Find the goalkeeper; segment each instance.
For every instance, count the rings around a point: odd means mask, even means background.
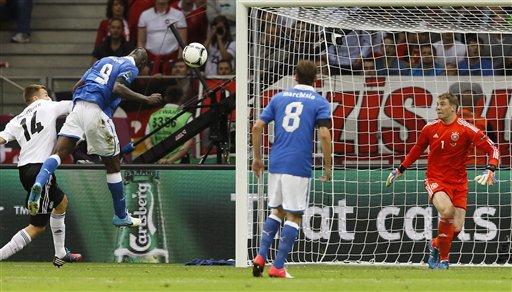
[[[495,181],[494,173],[499,161],[499,152],[490,139],[480,130],[456,115],[459,104],[458,98],[449,92],[438,96],[436,108],[438,119],[429,123],[422,129],[416,144],[411,150],[399,167],[391,172],[387,179],[386,186],[391,185],[410,165],[416,161],[428,146],[429,148],[425,186],[429,196],[429,201],[433,203],[439,214],[438,235],[429,243],[430,255],[427,263],[431,269],[449,269],[449,253],[452,241],[462,230],[466,214],[468,181],[465,164],[467,160],[469,150],[474,146],[485,151],[488,155],[488,165],[482,174],[475,177],[475,181],[482,185],[493,185]]]

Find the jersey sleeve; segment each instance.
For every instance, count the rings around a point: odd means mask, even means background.
[[[259,118],[261,120],[268,124],[275,119],[275,98],[272,98],[269,103],[263,110]]]
[[[463,121],[462,124],[465,128],[465,131],[476,148],[477,148],[486,152],[488,156],[488,164],[491,164],[498,167],[499,161],[499,150],[494,144],[484,133],[484,132],[473,125],[468,123],[467,121]]]
[[[328,119],[331,119],[331,109],[330,104],[326,101],[324,102],[322,102],[317,113],[316,120],[316,121]]]
[[[56,116],[66,115],[70,113],[72,111],[73,107],[73,102],[71,101],[66,100],[66,101],[55,102],[54,107],[54,111]]]
[[[410,167],[421,155],[425,150],[428,146],[428,139],[429,127],[427,124],[421,131],[417,141],[416,143],[407,155],[401,165],[406,168]]]
[[[147,25],[147,13],[145,13],[145,11],[140,15],[138,23],[138,27],[143,28],[145,28]]]
[[[120,72],[117,78],[117,81],[120,81],[126,85],[128,85],[132,83],[138,75],[138,71],[137,67],[130,62],[125,62],[120,69]]]
[[[179,18],[179,20],[176,25],[177,28],[187,28],[188,24],[187,26],[186,18],[183,12],[179,10],[178,9],[179,14],[181,14]]]
[[[13,123],[14,119],[14,117],[12,120],[8,122],[4,130],[2,131],[0,131],[0,138],[4,139],[6,142],[6,143],[8,142],[16,139],[15,132],[15,127]]]

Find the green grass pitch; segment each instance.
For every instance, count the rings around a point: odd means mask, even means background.
[[[394,267],[331,265],[292,265],[287,268],[296,279],[253,278],[250,269],[242,269],[230,267],[201,267],[170,264],[118,264],[86,263],[68,264],[59,269],[53,267],[50,263],[0,262],[0,291],[22,290],[27,291],[85,291],[106,291],[110,290],[137,291],[171,290],[176,291],[206,290],[213,291],[240,290],[269,291],[287,290],[316,291],[326,290],[347,291],[435,291],[512,291],[512,269],[508,267],[481,268],[477,267],[454,267],[446,271],[433,271],[423,267]]]

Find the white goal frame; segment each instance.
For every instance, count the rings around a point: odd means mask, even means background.
[[[250,131],[248,106],[248,88],[247,83],[249,66],[247,57],[249,53],[248,42],[248,12],[251,7],[323,7],[398,6],[408,7],[417,6],[512,6],[511,0],[430,0],[426,1],[400,0],[370,0],[366,1],[344,0],[258,0],[236,0],[236,7],[236,53],[237,57],[236,72],[236,110],[237,114],[236,131],[236,210],[235,246],[236,267],[245,267],[249,266],[247,245],[248,227],[248,179],[247,172],[250,167],[248,160],[248,135],[238,135]]]

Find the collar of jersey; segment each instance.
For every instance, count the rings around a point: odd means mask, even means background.
[[[125,56],[122,58],[125,58],[131,61],[133,65],[136,65],[133,57],[131,56]]]
[[[315,92],[315,89],[311,86],[302,84],[298,84],[294,86],[294,89],[302,90],[306,90]]]

